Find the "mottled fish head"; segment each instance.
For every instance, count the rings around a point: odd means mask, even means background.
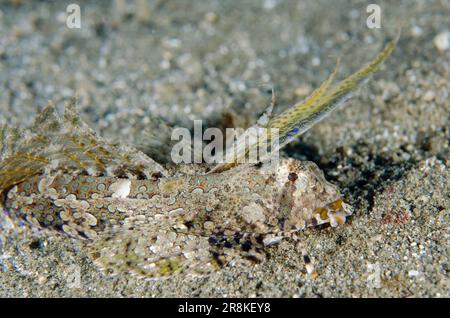
[[[280,207],[278,220],[281,228],[286,231],[303,229],[308,226],[315,226],[328,223],[333,227],[345,223],[347,216],[351,214],[351,208],[343,202],[340,191],[337,187],[326,180],[322,171],[312,162],[304,162],[293,159],[282,159],[277,169],[276,176],[279,192],[279,199]]]

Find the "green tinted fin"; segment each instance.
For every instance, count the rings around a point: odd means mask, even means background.
[[[398,40],[400,34],[399,32],[395,39],[391,40],[385,47],[373,60],[345,79],[330,88],[331,83],[338,69],[339,61],[333,73],[304,101],[296,104],[272,119],[265,127],[269,130],[267,134],[263,133],[258,136],[258,142],[248,147],[236,147],[245,150],[237,151],[234,161],[216,165],[209,173],[215,173],[225,171],[239,164],[252,148],[256,148],[265,147],[273,142],[270,131],[270,129],[278,129],[278,149],[280,149],[300,135],[305,132],[315,124],[325,117],[351,97],[354,92],[368,79],[368,77],[377,71],[379,66],[388,58],[394,49]],[[259,158],[264,161],[269,158]],[[234,151],[232,148],[226,151]],[[242,142],[242,139],[236,142]]]
[[[369,63],[342,81],[332,87],[325,92],[322,92],[319,97],[314,99],[312,103],[307,100],[303,103],[300,103],[280,114],[269,123],[269,128],[275,128],[279,129],[280,141],[280,146],[282,147],[306,131],[342,104],[351,97],[353,92],[357,90],[367,79],[370,75],[377,71],[378,67],[389,57],[396,45],[397,38],[388,43],[384,49]]]

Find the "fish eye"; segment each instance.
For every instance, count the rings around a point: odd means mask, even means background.
[[[298,179],[298,175],[296,173],[292,172],[290,173],[289,173],[288,177],[289,181],[293,182],[297,180]]]

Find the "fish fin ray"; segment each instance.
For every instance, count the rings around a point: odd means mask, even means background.
[[[328,115],[335,109],[352,96],[352,93],[358,89],[370,75],[376,72],[378,68],[390,55],[394,49],[399,38],[400,34],[399,32],[395,39],[391,40],[377,56],[373,60],[345,79],[331,87],[331,83],[338,70],[339,60],[332,74],[303,102],[296,104],[272,119],[267,126],[269,132],[266,139],[264,138],[252,147],[260,147],[263,141],[265,146],[272,141],[270,129],[278,129],[278,149],[282,148],[297,137],[308,130],[315,124]],[[238,153],[233,162],[221,163],[212,168],[210,173],[216,173],[228,170],[238,165],[238,158],[245,157],[250,150],[247,149]]]

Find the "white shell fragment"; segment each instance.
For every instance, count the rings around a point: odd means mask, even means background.
[[[113,191],[112,197],[115,198],[120,198],[124,199],[127,198],[130,192],[131,188],[131,181],[128,179],[122,179],[110,185],[110,191]]]

